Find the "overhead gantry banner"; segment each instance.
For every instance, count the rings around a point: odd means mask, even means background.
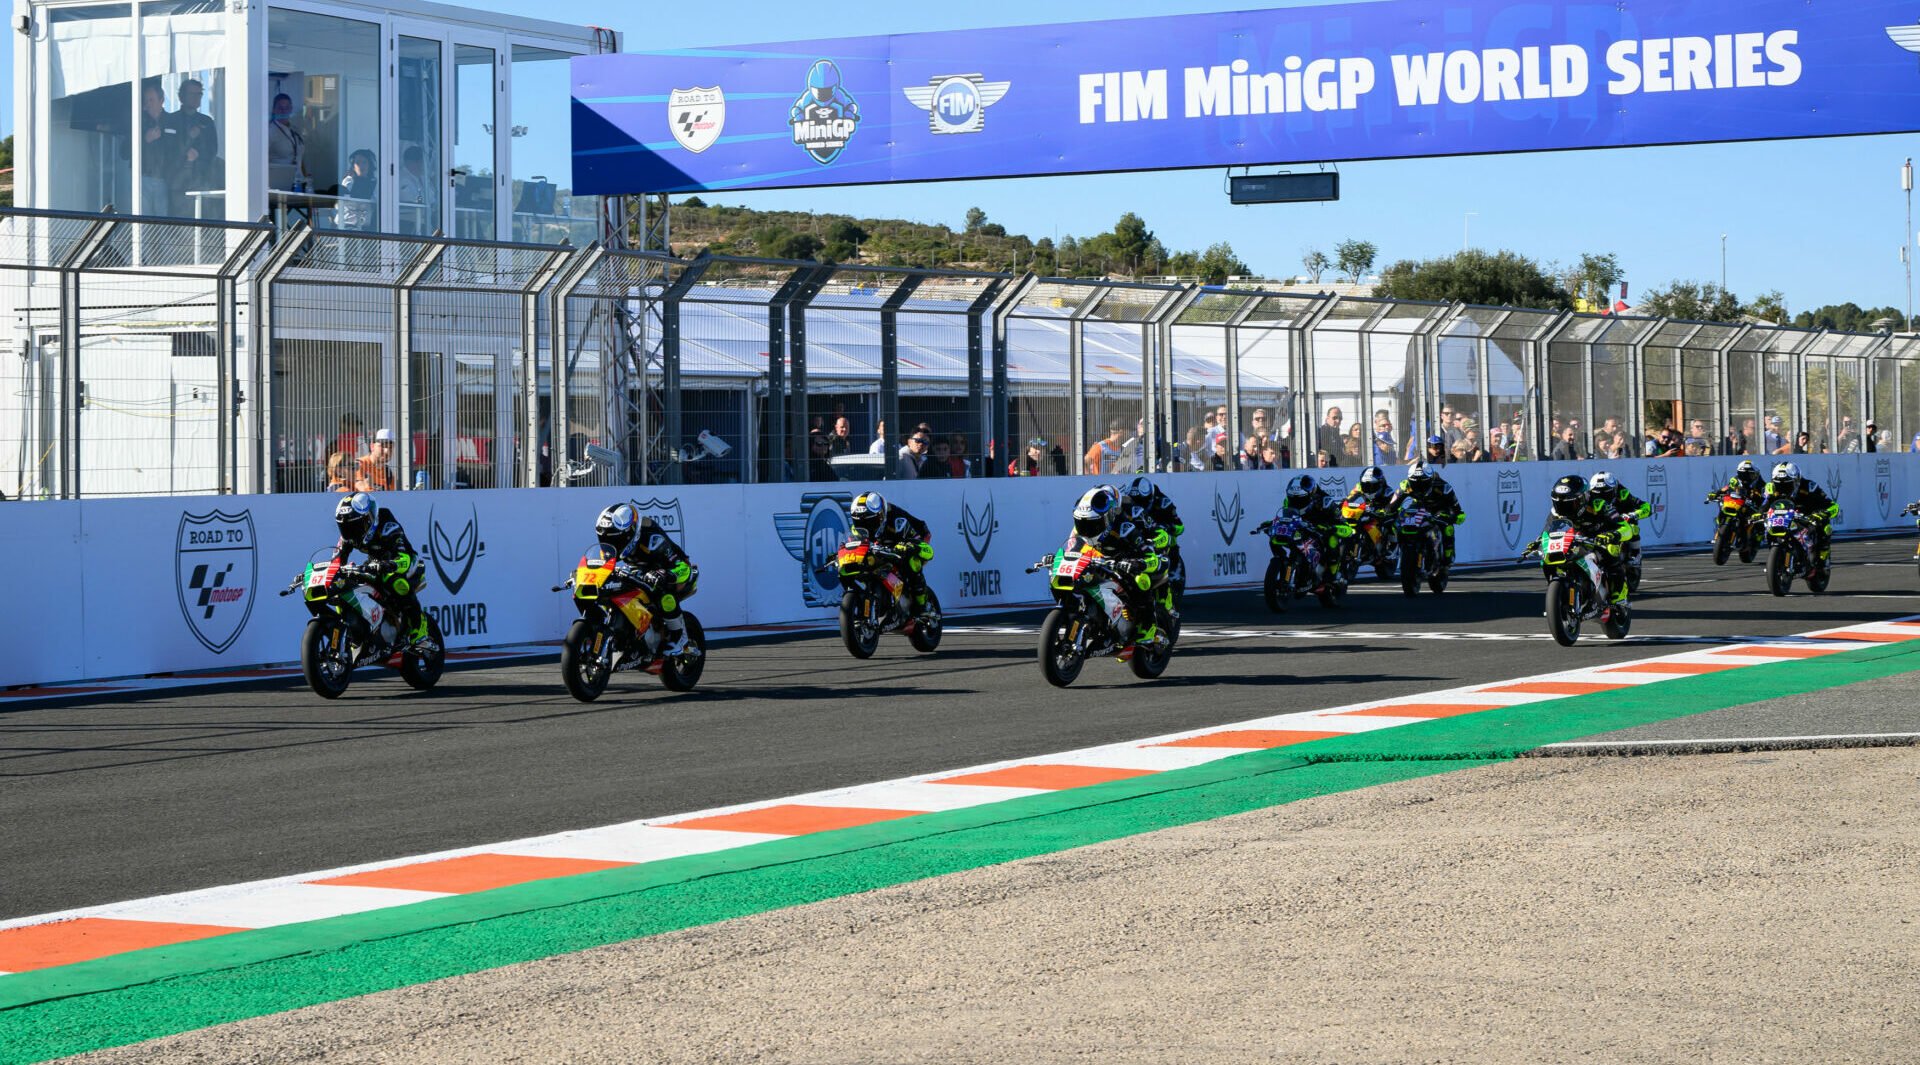
[[[1920,0],[1625,0],[1603,3],[1382,0],[1371,3],[581,57],[573,60],[574,190],[597,194],[792,187],[1308,162],[1905,132],[1920,126]]]

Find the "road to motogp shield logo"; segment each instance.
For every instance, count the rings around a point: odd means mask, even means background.
[[[177,530],[175,569],[177,594],[182,614],[195,638],[216,655],[225,652],[243,630],[250,615],[257,572],[256,538],[250,510],[231,515],[217,511],[205,514],[183,514]]]
[[[975,133],[983,129],[985,109],[1000,100],[1010,88],[1010,81],[987,82],[981,74],[936,76],[925,86],[909,86],[902,90],[907,99],[917,108],[929,113],[929,132],[938,135]]]
[[[1875,458],[1875,492],[1878,511],[1883,521],[1890,519],[1892,499],[1891,488],[1891,463],[1889,459]]]
[[[830,164],[840,155],[858,128],[861,118],[859,105],[842,84],[839,68],[831,60],[818,60],[809,71],[806,89],[795,101],[790,109],[789,122],[794,143],[804,149],[821,165]]]
[[[1509,548],[1517,550],[1525,534],[1524,517],[1524,506],[1525,498],[1521,473],[1516,470],[1502,470],[1497,473],[1497,501],[1501,536]]]
[[[1230,547],[1236,537],[1244,512],[1237,483],[1230,499],[1223,500],[1216,485],[1213,491],[1212,517],[1226,544]]]
[[[443,525],[438,518],[438,505],[429,510],[429,557],[444,586],[450,595],[457,595],[470,576],[474,562],[484,554],[484,543],[479,540],[476,510],[469,504],[464,522],[458,515],[455,507],[456,515]]]
[[[673,137],[679,145],[696,154],[703,152],[717,141],[724,127],[726,104],[723,90],[717,86],[707,88],[673,89],[668,98],[669,121]]]
[[[683,510],[677,498],[664,500],[651,498],[643,502],[637,504],[637,513],[640,518],[652,517],[656,524],[666,533],[684,546],[685,542],[685,527]]]
[[[983,561],[998,526],[994,511],[994,504],[990,492],[984,509],[976,513],[971,507],[968,498],[963,494],[960,528],[969,551],[976,563]]]
[[[1664,465],[1656,465],[1647,466],[1646,473],[1647,501],[1651,508],[1651,524],[1657,536],[1665,537],[1670,509],[1670,495],[1668,489],[1668,475]]]
[[[848,511],[852,501],[851,494],[809,492],[801,495],[799,513],[774,514],[776,530],[785,548],[800,564],[803,603],[811,607],[838,606],[842,592],[837,572],[832,567],[839,546],[845,542],[850,526]]]

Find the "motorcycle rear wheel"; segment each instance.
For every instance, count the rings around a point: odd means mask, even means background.
[[[1803,579],[1808,590],[1815,594],[1823,594],[1827,589],[1830,581],[1831,573],[1831,568],[1814,573],[1810,573]]]
[[[1264,585],[1264,594],[1269,611],[1276,613],[1286,613],[1286,603],[1291,595],[1291,574],[1287,572],[1285,561],[1278,555],[1271,560],[1267,569]]]
[[[1752,563],[1758,554],[1760,543],[1757,533],[1750,530],[1741,537],[1741,544],[1738,550],[1738,556],[1741,563],[1746,564]]]
[[[590,703],[603,694],[610,680],[610,671],[602,668],[594,651],[595,628],[583,617],[573,622],[564,639],[561,657],[562,678],[568,693],[578,701]]]
[[[690,613],[683,613],[682,617],[688,642],[689,650],[698,649],[701,653],[695,655],[689,653],[663,659],[660,678],[665,687],[674,692],[687,692],[693,689],[703,673],[707,646],[704,639],[704,629],[698,619]]]
[[[910,644],[919,652],[930,653],[936,650],[940,643],[943,630],[943,619],[939,602],[934,592],[930,588],[925,592],[928,609],[925,613],[928,619],[917,622],[913,630],[907,634]]]
[[[1603,632],[1608,640],[1619,640],[1625,638],[1630,631],[1632,618],[1628,605],[1624,602],[1611,606],[1607,620],[1603,622]]]
[[[1768,589],[1774,597],[1783,597],[1788,593],[1793,579],[1789,564],[1789,552],[1786,544],[1777,544],[1770,551],[1765,571]]]
[[[1717,531],[1712,550],[1712,561],[1717,566],[1724,565],[1732,551],[1734,535],[1733,527],[1729,524],[1722,523]]]
[[[441,677],[445,663],[445,650],[442,632],[437,620],[430,612],[426,616],[430,639],[436,648],[430,655],[412,651],[404,652],[399,672],[407,684],[416,690],[431,690]]]
[[[1079,675],[1085,662],[1075,648],[1072,634],[1078,619],[1066,609],[1057,607],[1046,616],[1041,629],[1038,647],[1038,657],[1045,679],[1056,688],[1067,688]]]
[[[1421,559],[1419,549],[1409,549],[1402,552],[1400,567],[1400,575],[1403,594],[1408,597],[1417,596],[1421,575]]]
[[[340,625],[318,617],[309,621],[303,634],[301,650],[302,672],[310,687],[315,693],[326,699],[337,699],[348,689],[353,668],[352,663],[340,661],[341,644],[345,634]]]
[[[871,657],[877,648],[879,632],[870,622],[863,625],[861,617],[863,596],[857,591],[848,591],[843,596],[839,611],[839,627],[843,642],[850,654],[857,659],[866,659]]]
[[[1578,615],[1577,591],[1564,577],[1555,577],[1549,581],[1546,594],[1546,609],[1550,632],[1556,642],[1562,646],[1573,646],[1578,639],[1580,623]]]
[[[1170,661],[1173,643],[1169,642],[1161,646],[1159,650],[1150,653],[1144,649],[1137,646],[1128,661],[1129,668],[1137,678],[1148,680],[1156,679],[1164,673]]]

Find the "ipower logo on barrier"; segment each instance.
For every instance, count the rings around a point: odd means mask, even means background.
[[[1229,550],[1212,554],[1212,568],[1214,577],[1242,575],[1247,571],[1246,551],[1231,550],[1244,514],[1239,487],[1236,483],[1230,498],[1223,499],[1216,485],[1213,489],[1213,501],[1211,516]]]
[[[852,501],[851,494],[810,492],[801,494],[799,512],[773,515],[777,534],[788,553],[800,563],[802,600],[809,607],[838,606],[842,594],[838,574],[832,567],[838,548],[846,539],[850,526],[848,511]]]
[[[460,506],[436,506],[430,509],[427,540],[429,557],[436,573],[450,596],[458,596],[472,576],[475,562],[484,555],[485,543],[481,540],[476,508],[468,504],[465,515],[459,515]],[[444,637],[483,635],[487,633],[487,604],[483,601],[437,605],[426,605],[426,609],[434,615]],[[450,515],[443,519],[440,512],[444,508]]]
[[[184,513],[177,529],[175,558],[176,588],[182,615],[195,639],[215,654],[224,653],[241,634],[250,616],[257,570],[256,538],[250,510],[233,516],[217,510],[206,514]]]
[[[959,530],[962,534],[969,553],[976,564],[983,563],[999,525],[995,513],[994,501],[989,491],[984,507],[976,512],[969,494],[963,494]],[[962,571],[959,575],[960,598],[976,598],[1001,595],[1002,575],[998,568],[979,568]]]

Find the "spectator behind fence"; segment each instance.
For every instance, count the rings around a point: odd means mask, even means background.
[[[382,428],[375,432],[368,454],[358,460],[355,487],[359,492],[392,491],[395,486],[394,475],[391,465],[395,446],[393,433],[390,429]]]
[[[1875,453],[1879,451],[1880,442],[1878,436],[1878,428],[1874,421],[1870,420],[1865,423],[1863,437],[1863,448],[1866,453]]]
[[[1550,457],[1555,461],[1580,461],[1582,457],[1576,443],[1577,426],[1568,425],[1560,429]]]
[[[1444,466],[1450,463],[1452,458],[1450,450],[1443,437],[1437,433],[1428,437],[1419,457],[1419,461],[1429,465]]]
[[[920,467],[919,479],[952,479],[953,473],[950,457],[950,449],[947,439],[943,437],[932,437],[930,444],[930,453]]]
[[[829,444],[833,455],[840,456],[852,453],[853,449],[850,422],[846,416],[840,416],[835,419],[833,430],[829,437]]]
[[[971,462],[968,456],[968,439],[966,433],[957,431],[948,435],[948,459],[951,478],[962,479],[971,476]]]
[[[1323,448],[1315,451],[1315,468],[1332,468],[1338,465],[1333,456],[1330,452]]]
[[[1367,465],[1365,458],[1369,445],[1366,434],[1366,427],[1356,419],[1342,439],[1342,465],[1355,467]]]
[[[1332,406],[1327,410],[1323,424],[1316,429],[1315,444],[1316,450],[1325,451],[1336,457],[1341,452],[1342,446],[1341,440],[1344,429],[1343,423],[1344,417],[1340,407]]]
[[[1835,440],[1834,451],[1838,453],[1854,453],[1860,450],[1859,439],[1853,427],[1851,415],[1842,415],[1840,432]]]
[[[272,100],[270,122],[266,137],[269,172],[269,186],[274,189],[293,190],[297,187],[305,187],[308,177],[304,155],[304,137],[293,125],[293,100],[287,93],[279,93]]]
[[[831,443],[826,434],[817,431],[809,432],[808,447],[807,480],[816,482],[839,480],[838,474],[830,462],[832,456]]]
[[[1801,431],[1795,437],[1794,441],[1790,447],[1789,453],[1798,455],[1810,453],[1811,442],[1809,432]]]
[[[1120,457],[1111,472],[1118,474],[1133,474],[1150,472],[1147,468],[1147,445],[1144,418],[1136,421],[1133,434],[1123,441],[1120,447]]]
[[[1462,442],[1464,449],[1464,461],[1476,463],[1481,463],[1493,461],[1495,457],[1482,445],[1477,428],[1468,428]]]
[[[378,181],[376,156],[370,149],[360,148],[351,152],[349,171],[340,179],[339,190],[340,200],[334,209],[334,221],[338,228],[357,231],[373,231],[377,226],[378,212],[377,195]]]
[[[355,485],[356,466],[354,456],[349,452],[335,451],[328,456],[326,470],[327,478],[326,491],[338,493],[351,493],[356,490]]]
[[[897,479],[917,479],[928,459],[931,436],[923,430],[918,430],[909,436],[907,443],[899,449]]]
[[[1121,444],[1126,431],[1125,423],[1119,419],[1113,419],[1108,424],[1107,436],[1090,447],[1083,457],[1083,473],[1090,475],[1106,475],[1114,473],[1122,454]]]
[[[1726,456],[1739,456],[1747,454],[1747,439],[1738,427],[1730,425],[1719,443],[1717,453]]]
[[[1227,442],[1224,436],[1214,435],[1209,438],[1210,453],[1207,468],[1213,471],[1226,471],[1236,469],[1238,464],[1229,453]],[[1916,451],[1920,451],[1920,434],[1916,434]]]
[[[1177,467],[1184,472],[1198,472],[1209,468],[1210,450],[1207,433],[1202,426],[1190,426],[1183,442],[1176,455]]]
[[[1024,455],[1010,462],[1008,472],[1009,476],[1043,476],[1052,474],[1050,458],[1047,451],[1049,445],[1045,439],[1036,437],[1028,441]]]
[[[1267,410],[1263,408],[1255,408],[1250,417],[1250,432],[1265,438],[1269,437],[1273,434],[1274,430]]]
[[[1283,450],[1271,437],[1261,440],[1261,448],[1260,452],[1261,460],[1268,469],[1282,469],[1286,464],[1286,458]]]
[[[180,192],[216,190],[224,187],[224,167],[220,164],[217,125],[212,117],[200,111],[205,89],[199,79],[190,77],[181,82],[178,91],[179,108],[168,117],[180,140],[181,150],[175,189]],[[186,215],[185,205],[178,205]]]
[[[1785,454],[1790,453],[1790,443],[1784,435],[1782,419],[1779,415],[1772,415],[1767,418],[1767,428],[1763,436],[1765,450],[1769,454]]]
[[[1691,455],[1695,452],[1691,449],[1698,448],[1698,454],[1707,454],[1709,450],[1709,443],[1706,433],[1705,423],[1699,419],[1689,420],[1688,433],[1682,444]]]
[[[874,439],[870,445],[867,453],[871,455],[884,455],[887,447],[886,438],[887,422],[883,419],[877,422],[876,433]]]
[[[141,214],[165,216],[174,214],[171,203],[172,183],[180,171],[181,140],[169,114],[165,111],[162,90],[157,82],[148,82],[142,86],[141,135],[143,141],[141,171]]]
[[[1398,445],[1393,433],[1392,421],[1389,412],[1383,408],[1375,411],[1373,429],[1373,465],[1392,465],[1398,453]]]
[[[1210,409],[1203,415],[1201,428],[1206,439],[1206,446],[1210,451],[1213,438],[1216,436],[1216,413]]]

